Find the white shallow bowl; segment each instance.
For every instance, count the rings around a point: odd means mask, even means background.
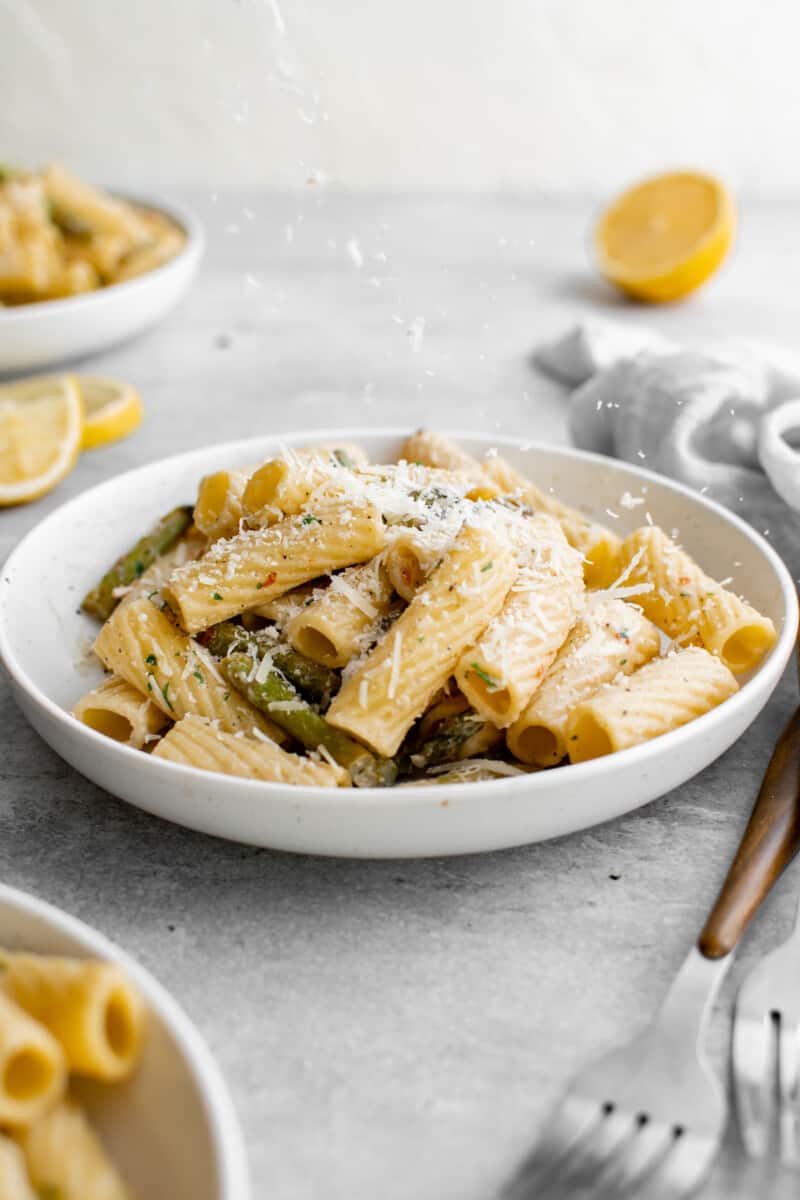
[[[210,1053],[185,1014],[157,982],[131,958],[91,927],[26,893],[0,884],[0,946],[38,953],[97,958],[119,963],[138,987],[146,1003],[149,1016],[148,1036],[142,1063],[133,1078],[124,1084],[104,1085],[81,1081],[74,1089],[88,1109],[93,1124],[136,1196],[177,1200],[249,1200],[250,1193],[244,1145],[230,1097]]]
[[[136,278],[76,296],[0,309],[0,373],[30,371],[102,351],[135,335],[160,321],[178,302],[190,286],[204,251],[204,235],[200,223],[190,212],[174,203],[166,203],[155,198],[127,197],[138,204],[161,211],[181,226],[186,235],[186,243],[177,256],[163,265]]]
[[[531,445],[512,438],[452,434],[476,455],[497,445],[515,466],[571,503],[585,505],[608,523],[607,507],[621,514],[616,526],[623,532],[643,522],[645,510],[668,530],[678,527],[683,545],[717,578],[733,577],[732,586],[773,619],[780,637],[774,649],[733,698],[696,721],[651,742],[599,760],[496,781],[381,790],[293,787],[220,776],[153,758],[119,744],[75,721],[67,711],[102,675],[78,672],[80,649],[96,632],[96,624],[77,611],[81,599],[110,563],[162,514],[179,502],[192,501],[199,479],[209,471],[266,457],[283,445],[342,440],[359,442],[375,461],[395,459],[406,432],[355,429],[256,438],[195,451],[135,470],[88,491],[50,515],[23,540],[10,557],[0,579],[0,648],[18,703],[42,737],[76,769],[117,796],[169,820],[219,836],[289,851],[367,857],[442,855],[492,850],[549,838],[591,826],[638,807],[686,781],[724,752],[754,720],[779,680],[793,646],[797,625],[797,597],[789,572],[768,544],[736,516],[684,487],[626,464],[576,450]],[[618,502],[625,491],[646,500],[631,512]]]

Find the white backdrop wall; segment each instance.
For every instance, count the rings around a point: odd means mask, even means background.
[[[0,0],[0,157],[34,163],[57,157],[95,178],[118,182],[285,189],[318,183],[356,189],[533,191],[558,194],[602,193],[643,172],[671,165],[702,165],[725,174],[736,187],[751,193],[800,193],[800,71],[797,66],[799,0],[231,0]]]

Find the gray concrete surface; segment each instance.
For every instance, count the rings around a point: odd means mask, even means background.
[[[413,862],[354,862],[294,857],[211,840],[144,815],[103,793],[66,766],[32,732],[0,685],[0,877],[86,919],[130,950],[174,993],[205,1035],[230,1083],[249,1146],[257,1200],[489,1200],[533,1139],[543,1115],[573,1071],[593,1055],[629,1036],[652,1012],[701,923],[741,831],[778,731],[796,700],[790,677],[754,726],[725,757],[680,790],[623,819],[556,842],[486,856]],[[0,553],[62,500],[128,467],[224,437],[342,422],[436,424],[565,440],[559,389],[534,377],[527,358],[538,339],[587,311],[615,313],[694,341],[708,334],[738,333],[792,342],[798,328],[800,247],[792,208],[746,208],[736,260],[693,304],[653,312],[623,306],[587,271],[583,247],[591,206],[551,207],[519,201],[347,199],[310,191],[300,199],[188,197],[209,223],[210,253],[194,292],[160,329],[95,361],[91,369],[130,378],[143,393],[148,420],[135,437],[85,456],[55,496],[0,516]],[[713,1043],[723,1063],[731,988],[749,963],[789,932],[800,876],[796,868],[783,880],[749,935],[714,1020]],[[704,1194],[709,1199],[796,1196],[797,1181],[745,1166],[732,1137]],[[409,329],[424,317],[424,338],[416,351]]]

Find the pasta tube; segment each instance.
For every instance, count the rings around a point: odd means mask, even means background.
[[[249,733],[255,726],[278,742],[286,741],[285,735],[263,716],[255,711],[223,681],[207,650],[178,630],[170,617],[148,598],[142,597],[118,608],[102,629],[95,643],[95,651],[104,665],[150,699],[169,718],[176,721],[187,715],[203,716],[218,721],[222,730]]]
[[[225,733],[202,719],[188,717],[177,723],[159,743],[154,752],[155,757],[205,770],[253,779],[306,786],[337,787],[350,786],[350,774],[339,766],[288,753],[272,742]]]
[[[399,458],[411,464],[417,464],[443,470],[460,472],[472,475],[480,475],[481,464],[470,455],[464,451],[454,442],[442,435],[426,429],[419,429],[404,441]]]
[[[191,508],[182,506],[173,510],[164,517],[128,551],[123,554],[106,573],[95,588],[83,598],[82,609],[101,620],[107,620],[121,598],[116,593],[117,589],[132,585],[156,559],[167,550],[184,533],[191,521]]]
[[[197,527],[212,540],[229,537],[238,532],[243,514],[242,505],[242,496],[253,468],[221,470],[206,476],[201,480],[194,509],[194,521]]]
[[[733,672],[740,673],[754,668],[774,644],[777,636],[772,621],[708,576],[688,554],[680,548],[657,526],[646,526],[631,534],[623,543],[622,554],[626,584],[651,584],[651,589],[636,597],[646,615],[679,643],[697,642],[720,659]]]
[[[41,1192],[38,1199],[31,1185],[26,1168],[25,1159],[21,1149],[14,1141],[0,1133],[0,1196],[5,1200],[41,1200]]]
[[[559,521],[570,544],[585,556],[584,575],[587,587],[605,587],[616,579],[621,539],[612,531],[591,521],[578,511],[538,488],[498,455],[489,456],[482,462],[472,457],[447,438],[427,430],[419,430],[404,443],[401,455],[409,460],[434,467],[470,473],[494,484],[501,494],[512,496],[534,509],[552,515]]]
[[[321,593],[321,586],[310,583],[301,586],[263,603],[256,605],[244,615],[246,617],[250,615],[274,622],[281,631],[285,631],[289,623],[302,607],[311,603],[314,598]]]
[[[92,232],[99,232],[122,235],[130,245],[149,241],[147,226],[142,217],[133,207],[116,199],[85,182],[58,165],[50,165],[44,173],[43,178],[45,193],[50,204],[61,219],[74,220],[88,228]]]
[[[349,446],[330,448],[320,446],[287,451],[283,454],[267,461],[251,474],[243,493],[242,508],[250,523],[267,526],[281,520],[284,516],[299,513],[318,489],[335,481],[341,471],[350,469],[357,463],[366,461],[359,447]]]
[[[272,667],[267,656],[254,671],[255,661],[246,654],[234,653],[225,659],[224,668],[230,682],[244,694],[252,705],[262,711],[310,750],[321,750],[349,771],[356,786],[390,786],[396,778],[397,768],[391,760],[376,758],[369,749],[340,732],[302,700],[289,682]]]
[[[19,1133],[17,1139],[24,1153],[28,1171],[35,1187],[42,1198],[62,1200],[130,1200],[129,1194],[118,1172],[79,1106],[71,1100],[65,1100],[45,1113],[33,1124]]]
[[[389,613],[392,599],[392,587],[378,558],[350,568],[337,575],[333,575],[328,586],[321,594],[299,610],[286,627],[286,635],[295,649],[312,660],[328,667],[343,667],[363,650],[380,621]]]
[[[507,732],[507,743],[510,751],[519,760],[539,766],[553,766],[567,755],[567,723],[574,708],[620,674],[628,675],[659,653],[660,643],[659,631],[638,609],[621,600],[600,595],[589,599],[584,612],[573,628],[552,666],[525,709]]]
[[[456,682],[471,704],[484,718],[505,729],[517,719],[554,660],[575,621],[583,592],[583,573],[580,555],[568,545],[559,525],[553,518],[541,514],[530,522],[533,544],[500,610],[474,645],[463,651],[455,670]]]
[[[0,978],[5,993],[32,1018],[46,1027],[62,1048],[70,1070],[99,1080],[116,1081],[129,1077],[140,1059],[145,1025],[145,1009],[141,998],[120,967],[110,963],[0,950]]]
[[[599,588],[609,586],[619,574],[621,540],[617,534],[603,526],[588,519],[578,510],[566,505],[550,494],[542,491],[518,472],[499,455],[485,459],[484,470],[486,475],[508,495],[514,496],[537,511],[547,513],[558,520],[569,543],[584,556],[584,577],[587,588]]]
[[[150,700],[120,677],[112,676],[79,700],[73,710],[73,715],[87,726],[113,739],[141,750],[169,721],[169,717]]]
[[[738,685],[730,670],[717,658],[700,647],[689,647],[662,658],[654,658],[623,681],[603,687],[591,697],[574,707],[567,725],[567,742],[570,759],[574,764],[643,743],[679,727],[712,709],[737,691]]]
[[[63,1094],[67,1077],[65,1057],[59,1044],[47,1029],[29,1016],[4,990],[0,990],[0,1126],[23,1126],[34,1120]]]
[[[455,543],[375,649],[348,678],[328,711],[328,719],[333,725],[354,735],[381,755],[393,756],[415,719],[429,706],[432,697],[447,681],[465,648],[474,642],[501,607],[516,575],[516,561],[512,549],[498,538],[498,531],[478,526],[465,526]]]
[[[352,505],[323,506],[315,514],[293,515],[268,528],[246,531],[231,539],[216,542],[202,558],[173,572],[165,589],[165,596],[188,633],[196,632],[245,611],[318,576],[371,558],[383,548],[385,535],[380,512],[375,506],[366,504],[355,511]]]
[[[402,529],[395,533],[384,554],[384,568],[386,576],[399,596],[409,602],[452,542],[452,532],[446,527],[440,528],[435,523],[421,529],[412,528]]]

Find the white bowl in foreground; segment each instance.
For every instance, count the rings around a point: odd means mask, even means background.
[[[0,946],[38,953],[97,958],[120,964],[141,992],[149,1013],[148,1034],[142,1063],[133,1078],[124,1084],[102,1085],[81,1081],[75,1090],[87,1108],[92,1122],[135,1196],[184,1200],[249,1200],[250,1193],[244,1144],[227,1088],[207,1048],[185,1014],[157,982],[132,959],[91,927],[26,893],[0,884]]]
[[[186,234],[186,243],[175,257],[160,267],[132,279],[72,297],[0,308],[0,373],[31,371],[102,351],[134,336],[160,321],[178,302],[190,286],[203,254],[205,241],[202,226],[192,214],[181,206],[144,197],[126,197],[144,206],[162,212],[178,224]]]
[[[753,721],[774,689],[791,654],[797,627],[797,596],[789,572],[766,541],[733,514],[684,487],[626,464],[570,449],[539,446],[504,437],[452,434],[476,455],[496,445],[525,475],[608,523],[607,509],[620,514],[614,525],[623,533],[644,522],[646,512],[669,531],[677,527],[681,541],[713,577],[732,578],[731,587],[772,618],[780,635],[776,646],[734,697],[694,722],[649,743],[595,761],[495,781],[379,790],[291,787],[222,776],[156,759],[112,741],[72,719],[68,710],[101,676],[100,666],[80,672],[82,650],[96,632],[96,625],[77,610],[81,599],[112,561],[161,515],[178,503],[191,502],[201,476],[228,465],[257,461],[284,446],[341,440],[359,442],[375,462],[395,459],[407,431],[370,431],[359,428],[258,438],[194,451],[135,470],[88,491],[51,514],[23,540],[7,561],[0,582],[0,651],[19,704],[41,736],[76,769],[107,790],[145,810],[197,830],[261,846],[307,853],[371,857],[442,855],[492,850],[554,837],[596,824],[638,807],[690,779],[726,750]],[[631,510],[619,504],[625,492],[644,502]]]

